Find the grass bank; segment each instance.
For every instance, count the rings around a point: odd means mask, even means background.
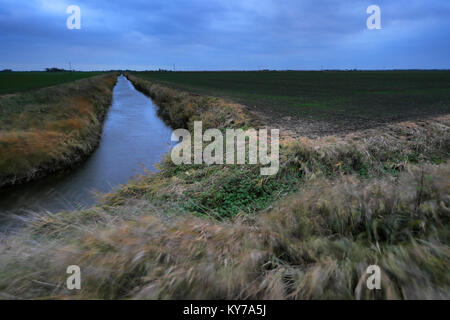
[[[184,128],[193,129],[193,125],[194,121],[202,120],[204,128],[247,128],[257,124],[257,119],[253,116],[239,104],[230,103],[218,98],[207,96],[202,96],[170,88],[154,82],[148,81],[130,74],[125,75],[133,84],[135,88],[151,98],[158,105],[158,115],[164,119],[172,128]]]
[[[112,91],[117,77],[114,73],[80,80],[69,83],[15,95],[0,96],[0,187],[34,179],[71,166],[78,162],[92,152],[97,144],[101,133],[103,120],[110,105],[112,97]]]
[[[118,299],[131,298],[176,299],[382,299],[449,298],[450,280],[448,273],[449,253],[449,165],[411,166],[396,177],[364,179],[354,175],[344,176],[332,181],[321,178],[311,180],[302,190],[278,202],[274,208],[255,216],[243,215],[226,221],[186,214],[167,214],[156,204],[144,198],[118,206],[105,205],[81,212],[70,212],[43,216],[32,221],[21,236],[5,237],[0,244],[0,297],[5,298],[83,298]],[[65,288],[67,265],[80,265],[82,272],[82,290],[74,292]],[[381,291],[369,291],[365,285],[367,265],[378,264],[382,270]]]
[[[139,298],[166,299],[381,299],[450,298],[449,262],[450,167],[447,162],[450,149],[450,117],[444,116],[434,119],[398,123],[341,137],[330,136],[319,139],[287,139],[281,147],[280,170],[276,176],[260,177],[258,166],[196,165],[175,166],[169,159],[162,162],[160,172],[137,178],[116,192],[106,195],[100,205],[88,210],[49,214],[33,218],[21,234],[4,237],[0,242],[0,297],[9,299],[22,298],[89,298],[112,299]],[[234,123],[251,127],[253,119],[241,106],[185,93],[128,76],[137,88],[155,99],[165,117],[174,124],[190,128],[194,119],[223,128]],[[65,286],[67,265],[80,265],[82,272],[82,290],[69,292]],[[382,271],[381,291],[369,291],[365,285],[367,265],[378,264]]]

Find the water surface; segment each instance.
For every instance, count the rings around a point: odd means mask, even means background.
[[[135,89],[131,83],[124,76],[120,76],[113,92],[113,102],[105,120],[104,127],[99,147],[87,160],[71,171],[50,176],[37,181],[14,187],[0,190],[0,229],[10,228],[17,225],[17,217],[23,216],[30,212],[43,211],[55,212],[92,206],[97,200],[92,191],[109,192],[119,185],[127,183],[133,176],[144,172],[144,168],[152,171],[156,170],[154,164],[158,163],[171,147],[170,139],[172,131],[156,114],[157,108],[150,99]]]

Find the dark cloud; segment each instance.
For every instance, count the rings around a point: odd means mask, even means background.
[[[378,0],[374,1],[356,0],[352,1],[332,0],[286,0],[282,1],[258,0],[132,0],[125,1],[113,0],[88,1],[84,0],[20,0],[10,1],[0,0],[0,68],[29,69],[41,69],[50,65],[65,66],[69,60],[79,68],[87,69],[110,68],[130,68],[145,69],[177,65],[179,69],[254,69],[258,67],[290,69],[345,68],[450,68],[450,43],[449,39],[450,21],[450,2],[438,0]],[[366,27],[366,8],[372,4],[380,5],[382,12],[382,30],[369,31]],[[79,5],[82,11],[82,30],[68,30],[66,26],[66,9],[69,4]]]

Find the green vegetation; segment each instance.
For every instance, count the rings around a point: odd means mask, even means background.
[[[357,140],[328,137],[324,139],[301,139],[280,145],[280,170],[276,176],[261,176],[259,166],[251,165],[215,165],[211,166],[197,165],[176,165],[168,158],[162,163],[160,172],[147,176],[130,183],[117,192],[106,196],[107,203],[114,206],[124,204],[129,200],[145,198],[156,206],[161,207],[161,211],[171,213],[188,212],[197,216],[208,216],[221,221],[241,215],[254,215],[272,205],[278,200],[289,194],[297,192],[319,177],[332,180],[345,176],[352,175],[362,179],[390,176],[394,179],[410,165],[447,162],[448,156],[449,132],[448,127],[435,122],[431,122],[419,127],[405,127],[394,125],[386,126],[383,131]]]
[[[368,127],[370,121],[379,124],[385,121],[402,120],[450,112],[450,71],[334,71],[312,72],[290,71],[255,71],[253,72],[144,72],[134,73],[139,77],[171,87],[203,95],[221,97],[248,106],[251,110],[260,112],[276,123],[281,116],[290,116],[304,119],[325,120],[338,126],[356,126],[360,128]]]
[[[112,97],[112,92],[116,79],[116,74],[108,74],[71,82],[69,83],[14,95],[0,95],[0,186],[18,183],[39,177],[73,165],[92,152],[97,144],[101,133],[103,119],[110,105]]]
[[[445,116],[391,124],[341,137],[331,136],[315,139],[306,138],[285,140],[280,149],[280,169],[277,175],[269,177],[259,175],[259,166],[243,165],[187,165],[175,166],[168,157],[161,163],[160,172],[140,177],[113,193],[105,195],[98,206],[87,210],[47,214],[33,218],[21,233],[5,237],[0,243],[0,298],[95,298],[110,299],[133,298],[180,299],[450,299],[449,262],[450,167],[448,163],[450,140],[450,116]],[[159,112],[171,125],[192,129],[193,120],[203,120],[204,128],[249,127],[261,125],[261,121],[243,107],[218,98],[200,96],[183,92],[128,75],[137,89],[152,97],[160,105]],[[67,265],[79,264],[82,271],[82,290],[69,292],[65,286]],[[367,265],[377,264],[382,269],[381,290],[371,291],[365,287]]]
[[[10,94],[27,91],[60,84],[98,75],[103,74],[103,72],[0,72],[0,95],[5,94]]]
[[[300,144],[290,149],[284,169],[294,174],[296,168],[302,177],[299,191],[276,202],[272,208],[256,215],[243,213],[231,219],[219,219],[213,214],[216,205],[212,201],[208,210],[194,216],[181,205],[190,201],[189,190],[202,193],[211,192],[207,183],[219,188],[224,181],[216,181],[225,169],[217,166],[209,168],[211,177],[193,167],[185,172],[166,163],[159,174],[142,179],[107,198],[103,205],[84,211],[45,215],[32,221],[22,235],[9,237],[0,243],[0,292],[4,298],[31,298],[38,297],[61,298],[87,298],[230,299],[242,298],[251,299],[269,298],[276,299],[394,299],[435,298],[448,299],[450,280],[448,273],[449,201],[448,197],[450,168],[447,164],[410,166],[394,175],[362,179],[353,173],[337,174],[332,180],[317,168],[329,166],[328,162],[351,161],[354,152],[336,153],[327,147],[319,152],[329,154],[322,162],[306,145]],[[67,265],[78,264],[83,271],[82,291],[68,291],[65,286]],[[367,265],[378,264],[382,270],[382,291],[368,291],[365,285]],[[311,158],[312,163],[301,164],[295,160]],[[248,177],[249,168],[243,168],[241,173]],[[305,171],[307,167],[316,169]]]

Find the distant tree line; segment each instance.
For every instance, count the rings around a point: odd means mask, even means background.
[[[71,71],[63,69],[57,68],[46,68],[46,72],[71,72]]]

